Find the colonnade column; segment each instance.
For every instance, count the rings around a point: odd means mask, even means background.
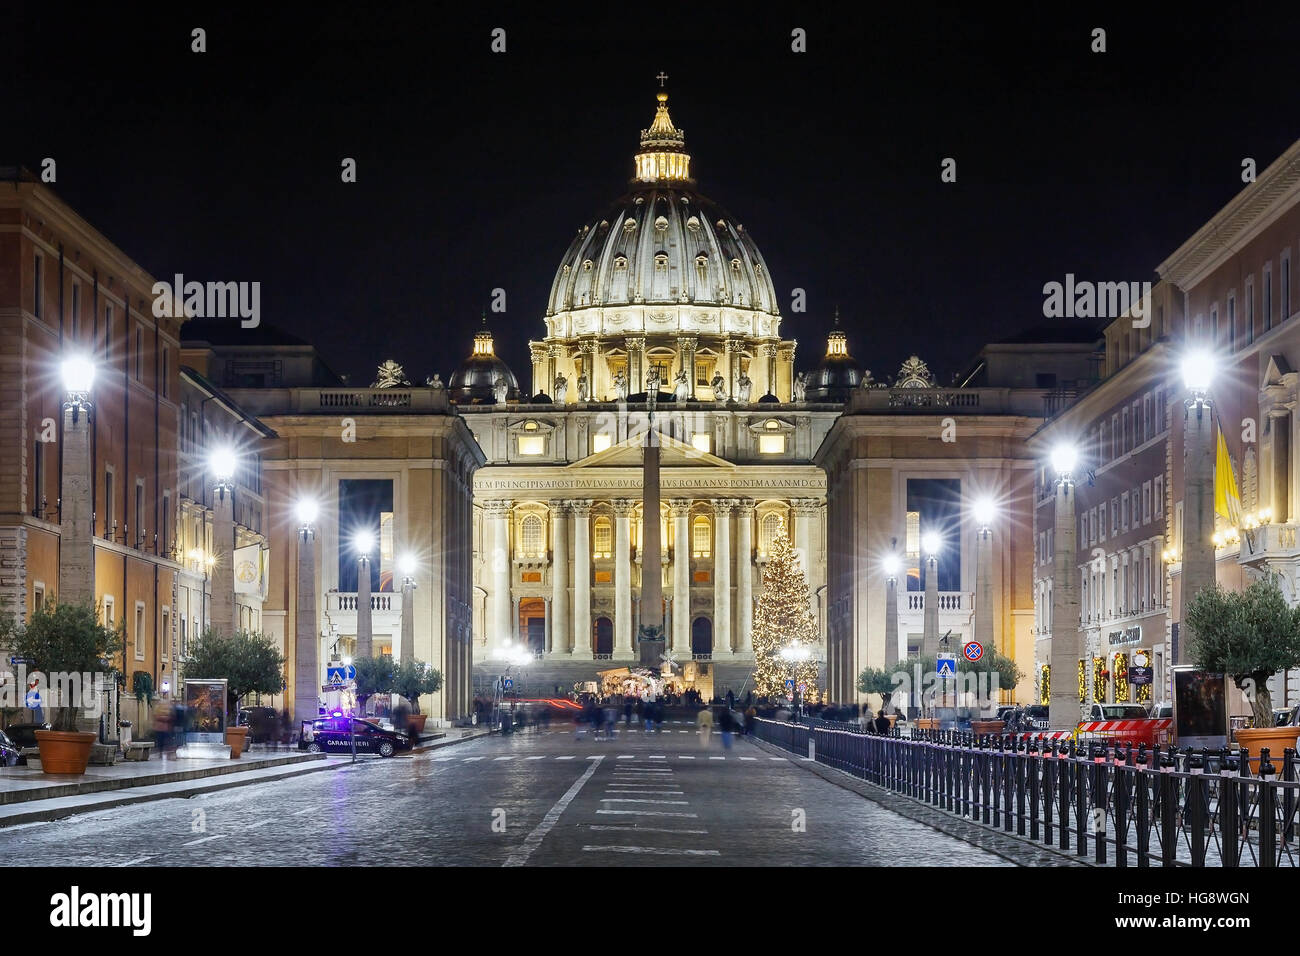
[[[492,658],[512,636],[514,629],[510,620],[512,606],[510,588],[509,517],[512,503],[508,500],[484,502],[491,530],[492,608],[488,646],[488,654]]]
[[[569,599],[568,505],[562,501],[552,505],[552,572],[553,594],[547,616],[548,624],[548,653],[556,654],[569,652],[571,648],[572,626],[570,622]]]
[[[691,652],[690,637],[690,573],[689,566],[690,554],[689,525],[690,499],[671,499],[669,505],[674,528],[673,574],[672,635],[671,647],[675,654],[687,655]]]
[[[733,653],[731,627],[731,589],[730,512],[737,502],[733,499],[716,499],[712,502],[715,516],[714,537],[714,608],[713,649],[715,654],[729,656]]]
[[[591,575],[590,514],[593,500],[573,500],[569,503],[573,517],[573,549],[574,561],[572,654],[581,655],[585,659],[594,659],[594,645],[591,616]]]
[[[753,585],[752,529],[756,503],[751,499],[740,499],[738,503],[736,571],[737,575],[737,632],[736,649],[739,654],[752,655]]]
[[[632,657],[631,572],[630,549],[630,516],[635,502],[627,499],[617,499],[612,502],[615,518],[615,590],[614,659],[626,659]]]
[[[761,352],[765,359],[766,379],[766,394],[776,395],[777,362],[778,346],[774,343],[765,343],[760,346]]]

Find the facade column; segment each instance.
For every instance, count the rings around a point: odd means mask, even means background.
[[[544,653],[548,655],[553,653],[553,644],[554,634],[552,613],[553,603],[553,598],[544,596]]]
[[[592,499],[570,501],[573,520],[573,549],[574,565],[571,652],[589,660],[594,659],[594,643],[591,614],[591,566],[590,517]]]
[[[511,601],[512,611],[511,634],[511,639],[514,643],[522,646],[525,643],[523,639],[523,634],[520,622],[520,608],[521,598],[517,596],[512,596]]]
[[[812,587],[812,540],[812,530],[817,521],[820,509],[820,502],[816,499],[795,499],[791,503],[795,518],[794,537],[794,545],[798,552],[807,583]]]
[[[737,618],[736,626],[737,638],[736,645],[738,653],[749,656],[753,655],[752,635],[753,613],[753,553],[752,536],[755,508],[755,502],[751,499],[742,499],[738,501],[737,522],[736,584]]]
[[[730,512],[737,502],[733,499],[715,499],[712,503],[714,511],[714,594],[713,649],[714,655],[730,656],[732,652],[731,597]]]
[[[765,343],[760,346],[762,356],[763,354],[766,373],[766,394],[776,395],[778,345],[774,343]]]
[[[627,499],[617,499],[612,502],[615,518],[615,608],[614,631],[614,659],[627,659],[633,656],[632,637],[631,599],[630,520],[634,502]]]
[[[1182,538],[1181,597],[1178,620],[1187,621],[1187,608],[1192,598],[1203,590],[1212,588],[1216,582],[1216,558],[1213,537],[1215,531],[1214,498],[1216,445],[1212,406],[1204,393],[1194,393],[1185,404],[1184,435],[1184,504]],[[1175,644],[1172,665],[1183,663],[1187,641],[1185,635]]]
[[[691,503],[689,499],[670,499],[669,504],[674,530],[673,575],[672,651],[676,654],[688,655],[691,651],[690,634],[690,561],[689,516]]]
[[[745,345],[743,341],[728,338],[724,340],[724,351],[727,369],[727,377],[728,399],[735,399],[738,394],[738,380],[741,369],[740,353],[744,350]]]
[[[400,660],[415,660],[414,639],[414,593],[416,585],[412,576],[407,575],[403,578],[400,647]]]
[[[552,527],[552,575],[553,593],[547,613],[548,629],[547,652],[553,654],[569,653],[572,633],[569,606],[569,567],[570,555],[568,543],[568,505],[563,502],[553,503],[551,511]]]
[[[694,336],[679,336],[677,341],[682,369],[686,371],[690,388],[690,396],[693,401],[695,397],[696,370],[695,365],[695,355],[698,344],[698,338]]]
[[[604,392],[608,390],[604,375],[598,374],[602,363],[598,362],[599,342],[593,338],[579,340],[578,348],[583,360],[583,369],[587,376],[592,401],[600,401]],[[574,386],[576,389],[577,383],[575,378]]]
[[[628,368],[629,394],[639,393],[644,390],[642,385],[644,378],[646,341],[645,336],[630,336],[625,339],[625,345],[628,355]]]
[[[550,392],[546,385],[547,361],[547,349],[544,345],[534,344],[530,346],[530,356],[533,374],[533,394],[545,391],[549,396]]]
[[[491,529],[492,609],[488,646],[489,657],[497,657],[501,649],[514,632],[510,620],[511,605],[510,584],[509,521],[511,501],[486,501],[485,506]]]
[[[1057,479],[1055,499],[1053,597],[1052,603],[1050,667],[1049,728],[1053,730],[1072,730],[1077,726],[1081,711],[1077,688],[1077,667],[1080,656],[1079,635],[1079,612],[1076,551],[1076,501],[1074,483],[1068,474]]]

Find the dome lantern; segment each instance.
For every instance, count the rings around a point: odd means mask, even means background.
[[[661,89],[656,97],[658,105],[650,128],[641,130],[640,139],[641,150],[635,155],[635,172],[634,181],[643,183],[692,182],[689,172],[690,157],[684,150],[684,131],[675,127],[668,113],[667,104],[668,94]],[[662,71],[657,77],[662,86],[667,77]]]

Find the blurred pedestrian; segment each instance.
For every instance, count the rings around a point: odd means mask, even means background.
[[[885,735],[889,734],[892,728],[891,723],[884,710],[880,709],[874,722],[874,729],[877,734]]]
[[[720,713],[719,722],[719,726],[721,733],[724,750],[731,750],[733,735],[735,723],[733,713],[730,708],[724,706]]]
[[[706,748],[711,744],[711,736],[714,724],[713,715],[711,709],[706,706],[701,706],[697,714],[697,728],[701,747]]]
[[[629,727],[633,711],[633,702],[631,698],[629,698],[624,701],[623,708],[625,728]]]

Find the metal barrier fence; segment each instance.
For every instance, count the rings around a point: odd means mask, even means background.
[[[1299,867],[1300,787],[1296,752],[1288,748],[1279,761],[1264,750],[1256,757],[1240,752],[1169,748],[1154,750],[1122,743],[1055,741],[938,731],[916,732],[910,737],[869,734],[857,725],[810,720],[800,724],[759,719],[753,731],[759,739],[956,815],[1105,864],[1132,866]]]

